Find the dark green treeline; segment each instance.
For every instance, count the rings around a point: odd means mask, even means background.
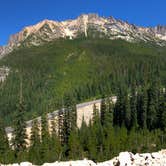
[[[70,95],[65,95],[62,108],[58,114],[58,124],[53,121],[51,129],[48,129],[48,124],[46,115],[41,117],[41,131],[40,129],[40,125],[38,120],[33,121],[30,141],[31,141],[30,147],[26,148],[27,143],[25,140],[25,126],[22,121],[25,109],[22,102],[18,106],[18,113],[15,120],[15,127],[12,147],[15,147],[13,151],[8,145],[4,130],[3,125],[0,126],[0,135],[1,140],[0,145],[0,154],[1,152],[0,161],[3,163],[7,163],[25,161],[29,161],[35,164],[41,164],[45,162],[51,162],[65,160],[74,160],[88,158],[95,161],[101,161],[108,160],[117,155],[121,151],[144,152],[156,151],[166,147],[166,95],[165,90],[161,85],[159,79],[153,79],[152,83],[141,87],[134,83],[129,90],[120,86],[118,89],[116,104],[113,104],[107,96],[103,95],[101,106],[100,115],[98,108],[94,104],[93,117],[88,126],[83,121],[80,129],[77,128],[76,123],[76,111],[74,98]]]

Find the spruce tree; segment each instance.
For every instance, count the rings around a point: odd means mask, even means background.
[[[159,102],[159,106],[158,110],[159,108],[158,123],[158,127],[164,131],[166,131],[166,93],[162,92],[161,91]]]
[[[97,121],[94,122],[96,123],[94,123],[90,126],[89,127],[89,133],[88,137],[89,139],[87,141],[88,154],[88,158],[91,158],[91,160],[96,161],[97,159],[97,147],[98,149],[97,144],[97,138],[96,131],[95,127],[97,123]]]
[[[135,84],[134,84],[131,90],[130,104],[131,110],[131,127],[137,128],[138,127],[137,118],[137,99],[136,92],[136,88]]]
[[[69,113],[68,110],[65,109],[64,113],[63,124],[62,131],[63,137],[62,135],[63,139],[63,140],[62,144],[64,149],[64,153],[65,157],[68,157],[69,153],[69,139],[71,130],[71,126],[69,117]]]
[[[14,126],[13,139],[12,144],[14,148],[16,153],[15,156],[18,157],[18,153],[24,152],[26,148],[27,144],[26,139],[27,139],[26,130],[26,123],[24,117],[25,117],[24,112],[25,114],[25,106],[23,101],[22,88],[22,81],[21,79],[20,88],[20,96],[19,103],[17,107],[17,112],[14,122]]]
[[[58,113],[58,137],[61,143],[65,142],[64,141],[63,136],[63,129],[64,117],[64,113],[63,109],[61,110],[59,110]]]
[[[105,96],[103,96],[101,101],[100,114],[101,125],[103,126],[105,122],[106,112],[107,107],[106,106]]]
[[[53,119],[51,123],[51,136],[49,146],[50,144],[49,149],[49,162],[53,162],[61,159],[62,150],[60,141],[58,137],[57,130],[57,124],[54,118]]]
[[[125,115],[125,96],[123,91],[125,90],[120,87],[118,90],[117,97],[117,101],[115,105],[113,117],[113,122],[114,126],[120,126],[120,127],[125,124],[125,117],[124,119]]]
[[[47,141],[49,137],[49,133],[48,120],[48,116],[47,115],[43,115],[41,118],[41,141],[43,142],[47,142]]]
[[[34,119],[36,120],[32,121],[31,135],[30,140],[29,156],[29,161],[34,163],[35,164],[41,163],[40,162],[41,158],[40,153],[40,144],[41,146],[40,132],[38,119]]]
[[[141,92],[139,101],[140,103],[139,102],[140,107],[138,108],[138,112],[140,115],[140,119],[139,117],[138,122],[141,128],[146,129],[147,127],[147,115],[148,101],[147,89],[144,87],[143,86],[142,93]]]
[[[34,119],[36,120],[32,121],[32,126],[31,133],[30,142],[32,147],[37,146],[39,143],[40,145],[40,132],[38,119]]]
[[[93,124],[98,123],[99,119],[100,121],[99,115],[99,111],[95,103],[93,106],[93,111],[92,122]]]
[[[130,108],[130,102],[128,94],[126,94],[125,101],[125,106],[124,104],[125,110],[124,109],[125,113],[125,125],[128,130],[131,128],[131,108],[130,110],[131,106]]]
[[[105,126],[111,127],[112,129],[113,125],[113,117],[114,105],[112,99],[109,98],[109,96],[106,100],[106,107],[105,122]]]
[[[78,138],[78,133],[75,129],[74,131],[71,131],[69,138],[69,159],[75,160],[82,159],[83,153],[80,143],[79,136]]]
[[[77,117],[76,110],[76,105],[74,97],[68,94],[67,93],[64,97],[64,107],[67,117],[67,121],[70,128],[70,130],[74,130],[76,127],[76,121]]]
[[[50,137],[48,125],[48,117],[47,115],[43,115],[41,118],[41,139],[40,152],[41,162],[48,162],[49,160],[48,161],[49,157],[49,149]]]
[[[82,158],[88,157],[88,143],[90,138],[89,137],[90,133],[90,129],[89,131],[91,124],[91,120],[89,126],[87,126],[83,118],[82,122],[81,127],[78,131],[79,141],[81,146],[81,150],[82,148],[84,152],[82,155]]]
[[[147,116],[147,126],[149,130],[155,129],[157,120],[157,116],[156,103],[156,90],[154,86],[154,84],[152,84],[149,89],[148,92],[148,101]]]
[[[62,134],[62,138],[63,142],[62,142],[64,150],[64,154],[66,158],[67,156],[68,158],[70,149],[69,145],[69,141],[70,135],[73,130],[73,133],[76,129],[77,128],[76,123],[76,106],[75,101],[73,97],[74,96],[68,95],[70,94],[65,94],[64,99],[64,110],[63,119]]]
[[[11,157],[7,155],[9,155],[10,148],[9,150],[9,144],[5,130],[5,127],[1,119],[0,120],[0,162],[5,164],[6,162],[7,164],[8,158]]]

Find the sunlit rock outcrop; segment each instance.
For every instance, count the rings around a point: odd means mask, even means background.
[[[79,37],[81,34],[85,37],[92,36],[90,37],[95,37],[113,39],[122,39],[131,42],[137,42],[141,41],[148,42],[153,42],[157,44],[162,46],[166,45],[166,26],[162,26],[150,27],[140,27],[121,20],[116,19],[112,17],[104,18],[106,17],[101,17],[96,14],[84,14],[73,20],[68,20],[60,22],[59,21],[47,20],[47,19],[40,22],[35,25],[30,26],[26,27],[22,30],[16,34],[10,36],[7,46],[0,47],[0,57],[2,57],[15,49],[19,48],[21,45],[28,46],[35,46],[40,45],[46,42],[52,41],[61,38],[66,38],[73,39]]]
[[[59,162],[57,161],[53,163],[45,163],[41,166],[165,166],[166,164],[166,150],[160,150],[162,151],[152,153],[134,154],[130,152],[122,152],[116,157],[108,161],[107,161],[99,163],[92,162],[94,161],[84,159],[84,160],[73,161]],[[19,164],[10,164],[7,166],[35,166],[31,163],[27,162],[23,162]]]

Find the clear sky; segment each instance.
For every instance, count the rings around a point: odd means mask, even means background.
[[[112,16],[116,18],[121,19],[130,23],[133,23],[137,25],[146,26],[154,26],[159,24],[166,25],[166,0],[0,0],[0,23],[1,21],[0,30],[0,45],[5,45],[10,35],[15,33],[21,30],[24,26],[35,24],[43,19],[62,20],[75,18],[81,14],[86,13],[97,13],[101,16]]]

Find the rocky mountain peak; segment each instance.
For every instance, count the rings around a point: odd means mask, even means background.
[[[114,39],[120,38],[130,42],[134,42],[141,41],[147,42],[149,41],[154,42],[159,45],[166,45],[166,26],[159,25],[153,28],[140,27],[121,20],[118,20],[112,17],[104,18],[106,17],[101,17],[96,14],[82,14],[77,18],[73,20],[68,20],[60,22],[46,19],[40,22],[35,25],[25,27],[23,30],[15,34],[10,37],[7,46],[0,47],[0,57],[7,54],[13,50],[18,48],[23,42],[27,46],[36,45],[40,45],[46,42],[55,40],[59,38],[67,38],[72,39],[77,37],[80,33],[84,34],[85,38],[89,36],[89,30],[93,28],[93,31],[100,32],[93,35],[93,38],[97,34],[101,34],[96,37],[105,37],[113,40]]]
[[[157,33],[163,35],[165,35],[166,37],[166,26],[159,25],[155,27],[156,34]]]

